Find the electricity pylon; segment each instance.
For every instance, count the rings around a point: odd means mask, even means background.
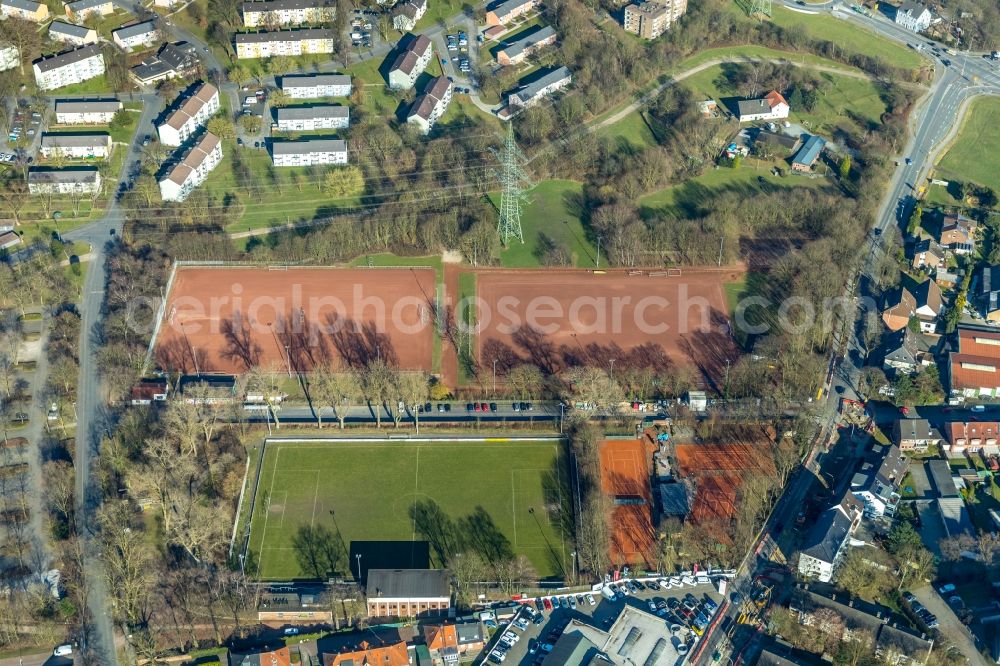
[[[500,168],[493,172],[501,187],[501,197],[499,210],[498,233],[503,244],[507,246],[512,238],[524,243],[521,223],[521,203],[527,201],[524,191],[530,187],[530,182],[523,168],[526,159],[515,143],[512,124],[510,123],[502,152],[494,149],[492,151],[500,163]]]

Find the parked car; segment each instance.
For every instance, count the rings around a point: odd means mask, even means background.
[[[68,644],[64,644],[56,647],[53,651],[53,655],[59,657],[66,657],[72,655],[73,651],[72,649],[72,645]]]
[[[595,606],[596,602],[595,597],[591,594],[587,594],[586,597],[587,601],[590,606]]]
[[[553,609],[553,605],[551,600],[548,596],[543,599],[544,610],[550,611]]]

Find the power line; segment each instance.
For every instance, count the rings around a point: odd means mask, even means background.
[[[501,164],[501,169],[494,173],[502,188],[498,226],[498,233],[504,246],[508,246],[512,238],[524,243],[521,222],[521,202],[528,202],[523,190],[530,188],[530,182],[522,166],[526,160],[516,144],[513,131],[513,123],[510,122],[502,153],[491,149]]]

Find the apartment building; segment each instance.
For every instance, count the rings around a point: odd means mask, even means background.
[[[12,17],[35,22],[41,23],[49,17],[49,12],[48,8],[44,3],[36,2],[29,0],[0,0],[0,18],[4,18]]]
[[[951,398],[957,401],[968,399],[987,399],[1000,397],[1000,330],[990,326],[980,326],[969,324],[959,324],[944,378],[948,386]]]
[[[942,443],[942,437],[939,431],[930,424],[927,419],[906,418],[896,419],[893,425],[893,441],[902,452],[913,451],[924,452],[931,446],[936,446]]]
[[[366,590],[367,612],[369,618],[387,618],[438,617],[447,615],[451,605],[450,582],[449,571],[440,569],[372,569],[368,571]]]
[[[164,44],[155,56],[148,56],[140,64],[130,68],[130,75],[141,85],[150,85],[166,79],[195,75],[200,64],[195,46],[183,41],[175,43]]]
[[[74,2],[66,3],[65,8],[66,14],[69,18],[82,21],[89,16],[94,15],[105,16],[114,12],[114,6],[111,0],[77,0]]]
[[[266,58],[276,56],[297,56],[311,54],[327,54],[333,52],[335,31],[327,28],[303,28],[296,29],[242,33],[234,36],[237,57],[243,59]]]
[[[627,5],[624,10],[624,29],[645,39],[651,40],[656,38],[663,33],[687,11],[687,0],[652,0],[644,3]]]
[[[893,518],[900,498],[899,486],[908,468],[909,463],[897,445],[882,447],[865,460],[852,478],[850,487],[851,491],[865,506],[864,516],[869,519]]]
[[[822,513],[806,536],[799,558],[798,570],[803,577],[812,578],[825,583],[831,582],[835,570],[842,561],[852,536],[860,523],[863,512],[863,504],[848,491],[840,501]]]
[[[497,53],[497,62],[502,65],[509,66],[521,63],[531,54],[547,46],[555,43],[557,39],[557,34],[551,26],[544,26],[504,46]]]
[[[417,79],[430,62],[433,52],[432,44],[429,38],[424,35],[415,36],[408,33],[401,42],[402,49],[397,55],[389,69],[388,76],[389,87],[396,90],[408,89],[413,87]]]
[[[0,44],[0,71],[5,71],[19,66],[20,62],[20,53],[17,47],[11,44]]]
[[[154,21],[150,20],[119,28],[112,32],[112,38],[115,44],[127,51],[132,49],[147,48],[152,46],[160,40],[159,32]]]
[[[159,182],[161,197],[164,201],[181,202],[187,198],[193,189],[205,181],[211,171],[221,162],[222,156],[221,140],[211,132],[205,132],[197,142],[189,149],[181,160],[175,164]]]
[[[487,25],[492,26],[505,25],[516,18],[527,14],[535,9],[539,4],[539,0],[504,0],[494,4],[488,8],[486,15],[486,21]]]
[[[276,110],[275,117],[278,131],[309,131],[333,129],[343,129],[349,127],[349,107],[337,105],[316,105],[312,106],[281,107]]]
[[[401,32],[413,30],[418,22],[426,12],[427,8],[427,0],[406,0],[397,5],[393,11],[393,27]]]
[[[549,71],[542,76],[522,86],[508,96],[508,104],[513,107],[525,108],[534,105],[546,97],[568,86],[572,80],[572,73],[564,66],[560,66]]]
[[[50,56],[44,56],[33,62],[33,70],[37,86],[43,90],[50,90],[82,82],[102,75],[105,71],[105,61],[98,44],[90,44],[75,49]]]
[[[101,177],[98,169],[93,167],[69,167],[60,169],[40,167],[32,167],[28,173],[28,183],[29,193],[33,195],[44,194],[96,194],[100,192],[101,184]]]
[[[426,88],[423,94],[416,99],[411,107],[407,117],[407,122],[418,127],[423,134],[428,134],[438,119],[445,113],[452,97],[452,83],[443,75],[432,80]]]
[[[280,89],[293,99],[314,99],[332,97],[348,97],[351,93],[351,76],[336,74],[303,74],[282,76],[280,80]]]
[[[157,128],[160,142],[168,146],[179,146],[189,138],[213,116],[220,108],[220,103],[218,89],[211,83],[203,82],[194,89],[191,95],[178,104],[175,108]]]
[[[330,0],[254,0],[242,3],[241,13],[244,26],[250,28],[268,26],[314,24],[330,22],[334,20],[336,11],[335,3]]]
[[[48,34],[51,39],[64,42],[76,46],[82,46],[90,44],[94,44],[98,42],[97,30],[61,21],[53,21],[49,27]]]
[[[44,133],[41,138],[40,149],[41,155],[46,158],[62,157],[70,159],[83,159],[106,158],[111,154],[112,142],[110,134],[106,133],[64,134]]]
[[[335,139],[316,138],[291,141],[273,141],[271,147],[271,154],[273,165],[277,167],[287,167],[346,164],[348,160],[347,146],[345,140]]]
[[[111,122],[117,112],[123,108],[122,102],[116,99],[106,100],[57,100],[55,104],[56,124],[85,124],[92,125],[107,124]]]
[[[929,9],[920,3],[907,1],[895,9],[894,20],[897,25],[914,32],[921,32],[925,30],[929,27],[933,17]]]

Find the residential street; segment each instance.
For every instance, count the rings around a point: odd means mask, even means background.
[[[947,604],[941,599],[940,595],[929,586],[925,586],[911,590],[921,603],[938,618],[940,624],[939,631],[952,641],[968,660],[969,666],[986,666],[987,661],[979,652],[967,627],[961,624],[958,618]]]

